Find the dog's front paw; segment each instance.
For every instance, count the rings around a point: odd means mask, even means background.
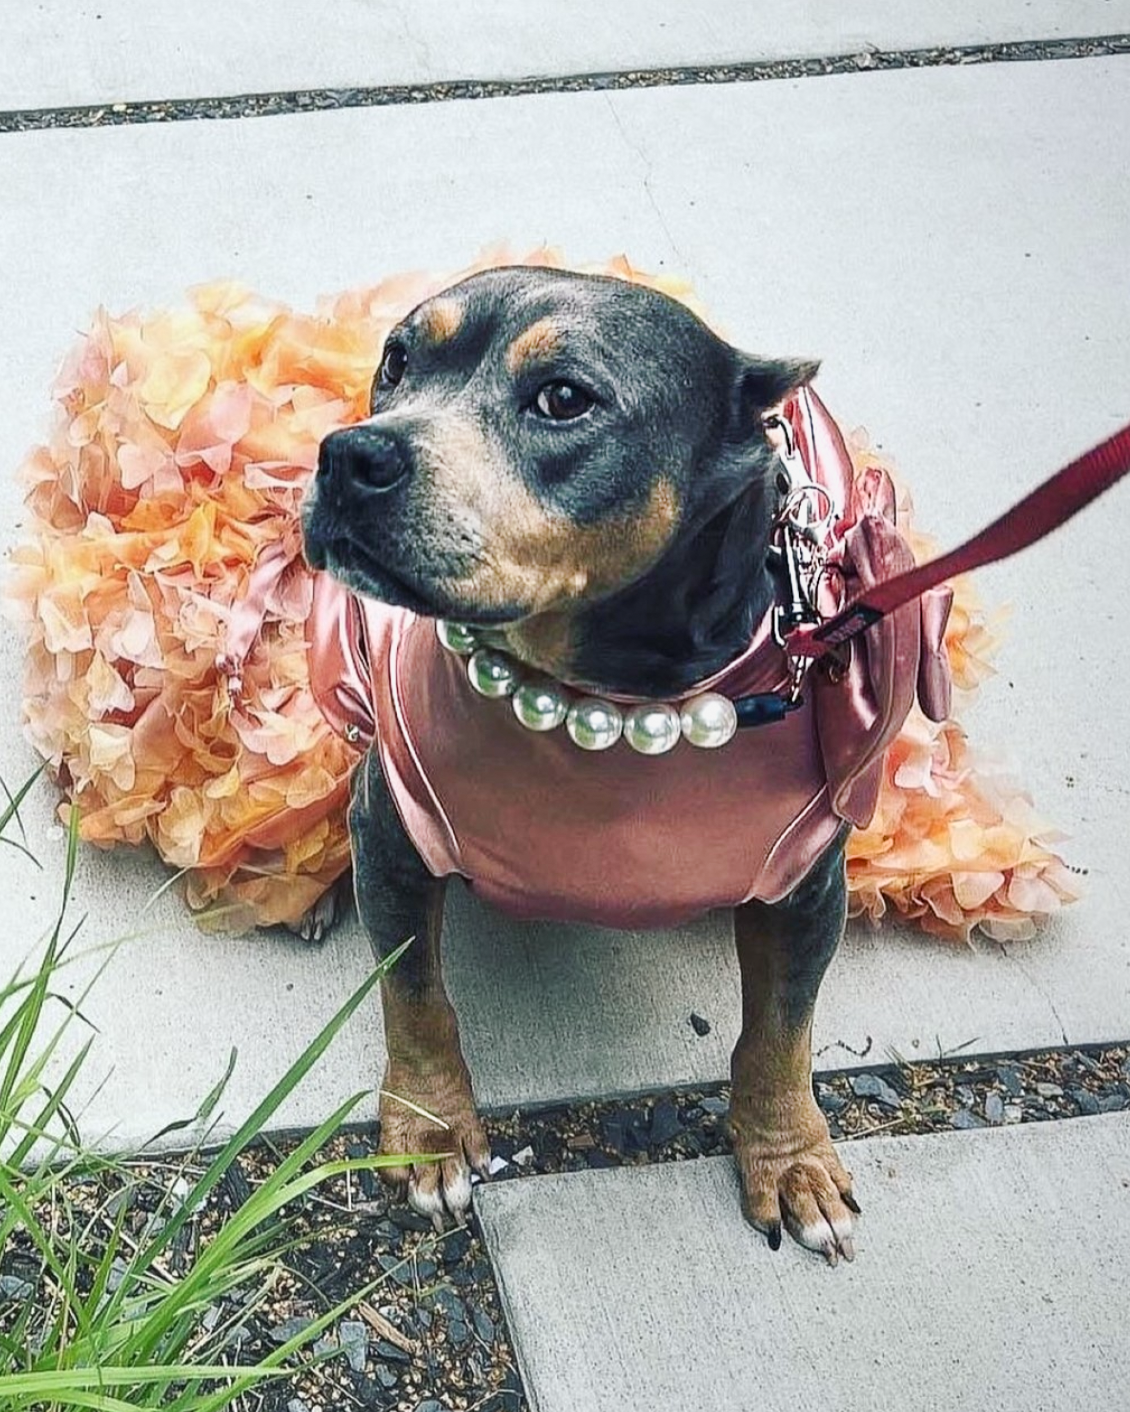
[[[392,1156],[437,1154],[435,1159],[384,1168],[381,1175],[402,1193],[406,1189],[409,1205],[431,1219],[437,1230],[442,1230],[447,1216],[462,1222],[470,1205],[472,1172],[485,1179],[489,1174],[490,1148],[474,1106],[469,1079],[465,1073],[431,1073],[426,1076],[390,1068],[381,1091],[381,1154]]]
[[[320,945],[339,920],[348,904],[351,888],[351,875],[347,873],[344,879],[340,879],[333,883],[297,921],[286,924],[289,931],[308,944]]]
[[[736,1112],[731,1118],[735,1155],[739,1169],[745,1219],[767,1235],[772,1250],[780,1246],[782,1225],[800,1244],[823,1255],[834,1266],[841,1255],[848,1261],[854,1259],[853,1218],[861,1210],[853,1197],[851,1177],[838,1158],[828,1134],[826,1122],[813,1101],[800,1119],[786,1129],[776,1129]]]

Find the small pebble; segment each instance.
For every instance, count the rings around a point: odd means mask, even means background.
[[[369,1338],[367,1326],[359,1321],[346,1321],[339,1325],[339,1338],[350,1367],[356,1372],[361,1372],[365,1366],[368,1352]]]
[[[864,1073],[853,1076],[850,1082],[853,1093],[858,1097],[870,1098],[876,1101],[882,1106],[895,1110],[901,1109],[902,1100],[889,1083],[875,1073]]]
[[[984,1109],[985,1116],[990,1124],[1000,1124],[1004,1119],[1004,1102],[999,1093],[992,1092],[985,1098]]]
[[[412,1231],[422,1233],[429,1233],[433,1231],[432,1222],[407,1206],[396,1206],[389,1213],[389,1217],[396,1226],[403,1231]]]
[[[401,1364],[409,1364],[412,1356],[399,1347],[384,1340],[377,1340],[375,1347],[375,1351],[378,1357],[386,1361]]]
[[[1064,1092],[1063,1088],[1058,1084],[1046,1082],[1037,1082],[1035,1086],[1036,1091],[1041,1097],[1050,1098],[1062,1097]]]
[[[476,1334],[481,1341],[489,1347],[494,1343],[496,1335],[495,1325],[489,1316],[482,1309],[474,1308],[471,1312],[473,1326]]]
[[[968,1130],[985,1127],[984,1121],[967,1108],[961,1108],[953,1113],[950,1121],[953,1128],[960,1130]]]
[[[717,1096],[706,1096],[699,1100],[699,1106],[709,1115],[720,1118],[728,1116],[729,1111],[729,1104],[727,1100]]]
[[[299,1336],[309,1329],[314,1322],[312,1318],[298,1317],[290,1317],[268,1331],[268,1337],[275,1343],[281,1345]]]
[[[710,1033],[712,1028],[711,1023],[706,1019],[696,1013],[692,1012],[689,1017],[690,1025],[698,1036],[703,1037]]]
[[[656,1104],[652,1114],[650,1129],[650,1144],[661,1148],[682,1132],[682,1127],[675,1104],[667,1099]]]

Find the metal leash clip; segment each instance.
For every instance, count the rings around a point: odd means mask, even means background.
[[[823,621],[817,603],[819,588],[827,570],[828,552],[839,513],[829,489],[812,480],[796,445],[789,422],[774,416],[765,423],[780,435],[784,445],[777,451],[781,464],[778,479],[780,502],[774,524],[771,552],[784,572],[787,599],[774,610],[773,627],[774,640],[787,651],[787,637],[798,628]],[[789,702],[797,703],[812,658],[789,654]]]

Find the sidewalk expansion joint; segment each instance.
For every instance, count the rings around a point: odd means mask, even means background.
[[[456,80],[406,85],[312,89],[197,98],[134,101],[0,112],[0,133],[272,116],[362,107],[379,107],[567,93],[746,83],[920,68],[1091,58],[1130,53],[1130,35],[1118,34],[1093,38],[1045,40],[887,51],[875,49],[835,56],[668,68],[645,68],[512,80]]]
[[[878,1135],[909,1136],[1063,1120],[1130,1109],[1130,1042],[1092,1046],[1072,1046],[976,1057],[949,1055],[933,1061],[906,1061],[896,1055],[885,1065],[815,1074],[814,1091],[834,1139],[841,1144]],[[663,1090],[625,1098],[490,1111],[484,1117],[493,1155],[492,1175],[495,1181],[598,1168],[651,1165],[727,1154],[732,1150],[728,1130],[729,1084]]]

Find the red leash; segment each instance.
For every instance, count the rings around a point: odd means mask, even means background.
[[[1130,424],[1059,471],[982,531],[944,555],[871,587],[823,624],[800,627],[789,634],[785,644],[790,656],[816,659],[857,636],[882,617],[953,576],[1008,558],[1049,534],[1130,472]]]

